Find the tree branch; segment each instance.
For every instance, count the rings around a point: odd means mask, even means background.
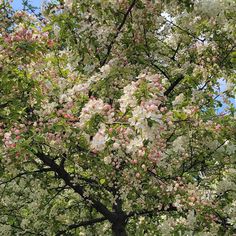
[[[184,79],[184,75],[182,74],[180,75],[179,75],[177,79],[172,83],[171,84],[168,88],[164,93],[164,95],[168,97],[168,96],[180,82]]]
[[[100,213],[104,216],[110,221],[113,221],[115,216],[113,215],[115,214],[108,210],[108,208],[99,201],[90,196],[86,196],[84,187],[78,184],[74,184],[73,181],[72,177],[69,174],[64,168],[65,167],[60,166],[53,161],[50,157],[42,153],[38,152],[39,153],[34,153],[43,163],[51,168],[58,176],[60,178],[63,180],[64,180],[65,184],[69,186],[85,200],[85,201],[90,202],[91,202],[92,207],[93,207]]]
[[[168,74],[159,66],[155,64],[153,59],[150,53],[150,51],[151,51],[149,46],[148,41],[146,34],[146,30],[145,28],[143,29],[144,33],[145,45],[147,49],[146,51],[145,49],[145,52],[150,61],[151,65],[157,69],[159,71],[170,81],[170,78]]]
[[[14,180],[25,175],[28,175],[38,173],[49,172],[53,170],[50,168],[43,168],[35,171],[33,171],[20,173],[8,180],[1,182],[0,181],[0,185],[9,183]]]
[[[198,37],[193,33],[185,29],[184,29],[178,25],[177,26],[174,22],[167,19],[165,19],[166,21],[167,22],[171,24],[175,27],[184,32],[193,38],[201,42],[204,42],[205,40],[206,39],[202,39]]]
[[[106,65],[105,64],[111,52],[113,46],[116,40],[116,39],[119,35],[126,21],[128,16],[131,12],[137,0],[133,0],[124,16],[122,21],[120,25],[118,27],[114,36],[112,40],[108,46],[107,49],[107,53],[105,57],[101,63],[100,62],[100,66]]]
[[[129,218],[135,216],[145,215],[149,216],[154,214],[157,213],[162,212],[166,212],[177,211],[177,208],[171,204],[171,205],[166,206],[164,207],[163,205],[161,209],[157,208],[155,208],[152,210],[147,210],[145,209],[140,211],[134,212],[129,213],[127,216],[127,218]]]
[[[100,217],[102,218],[93,219],[86,221],[81,222],[76,224],[72,224],[68,226],[68,229],[61,231],[59,231],[56,235],[56,236],[65,235],[64,233],[66,233],[66,232],[71,230],[74,229],[81,227],[84,227],[93,225],[97,223],[102,222],[108,219],[105,217]]]

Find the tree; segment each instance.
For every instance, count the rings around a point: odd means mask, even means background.
[[[236,232],[235,155],[235,108],[232,101],[235,91],[235,16],[236,2],[232,0],[197,1],[185,0],[154,1],[138,0],[126,1],[84,0],[78,1],[66,0],[44,4],[41,14],[34,13],[34,9],[25,1],[26,11],[14,11],[9,2],[3,1],[0,6],[0,108],[0,151],[0,178],[1,200],[0,229],[1,235],[112,235],[231,235]],[[229,85],[225,91],[221,91],[222,78]]]

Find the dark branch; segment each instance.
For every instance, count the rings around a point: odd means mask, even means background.
[[[159,71],[170,81],[170,77],[169,76],[161,67],[154,63],[154,61],[150,53],[150,51],[151,51],[149,46],[147,37],[146,33],[146,29],[144,27],[144,33],[145,45],[147,49],[146,51],[145,49],[145,52],[149,59],[152,66],[154,67]]]
[[[100,66],[106,65],[105,64],[111,52],[113,46],[116,40],[116,39],[119,35],[126,21],[128,16],[131,12],[137,0],[133,0],[126,13],[125,14],[121,23],[118,27],[116,32],[112,40],[108,46],[107,49],[107,53],[105,57],[101,63],[100,62]]]
[[[60,178],[63,180],[64,180],[65,184],[72,188],[75,192],[79,194],[84,200],[91,203],[91,206],[95,208],[95,209],[109,220],[112,221],[114,218],[114,214],[110,211],[109,211],[105,205],[104,205],[99,201],[90,196],[85,195],[85,191],[84,187],[78,184],[74,184],[73,181],[72,177],[69,174],[62,166],[60,166],[53,161],[50,157],[42,153],[38,152],[39,153],[34,153],[43,163],[51,168],[58,176]]]
[[[164,95],[168,97],[168,96],[180,82],[184,79],[184,75],[180,74],[182,75],[179,75],[177,79],[172,83],[171,84],[168,89],[164,92]]]
[[[167,19],[165,19],[166,21],[167,22],[171,24],[175,27],[184,32],[193,38],[201,42],[204,42],[205,40],[206,39],[202,39],[198,37],[193,33],[185,29],[184,29],[178,25],[177,26],[174,22]]]
[[[205,162],[207,160],[212,157],[212,156],[218,149],[224,145],[226,141],[225,141],[222,143],[217,147],[209,153],[207,153],[203,159],[204,160],[199,160],[197,157],[196,159],[191,161],[189,166],[185,168],[185,166],[189,161],[188,159],[185,163],[184,161],[183,163],[179,169],[181,173],[180,176],[183,176],[183,174],[189,171],[190,171],[198,165],[202,164],[202,165],[204,164],[205,169],[207,166]],[[182,168],[182,173],[181,171]]]
[[[151,210],[143,210],[129,213],[127,216],[127,218],[133,217],[136,216],[144,215],[151,216],[157,214],[155,213],[164,212],[168,212],[177,211],[177,208],[176,207],[172,205],[170,205],[166,206],[164,208],[164,205],[161,209],[159,208],[155,208]]]
[[[171,57],[175,62],[175,58],[179,50],[181,43],[179,42],[175,51],[172,57]]]
[[[233,45],[232,47],[226,54],[222,59],[219,64],[221,66],[223,66],[225,61],[233,51],[236,46],[236,45]]]
[[[1,182],[0,181],[0,185],[9,183],[16,179],[25,175],[32,175],[38,173],[40,173],[49,172],[53,170],[50,168],[44,168],[34,171],[20,173],[8,180]]]
[[[0,109],[2,109],[8,106],[9,102],[5,102],[5,103],[0,104]]]
[[[93,225],[97,223],[102,222],[108,219],[106,217],[102,217],[100,218],[94,219],[86,221],[81,222],[76,224],[73,224],[69,225],[67,230],[64,230],[57,233],[56,236],[65,235],[64,233],[66,233],[66,232],[71,230],[74,229],[81,227],[84,227]]]

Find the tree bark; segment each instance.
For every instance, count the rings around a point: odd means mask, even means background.
[[[115,236],[126,236],[128,235],[126,231],[126,224],[127,223],[118,221],[112,224],[112,235]]]

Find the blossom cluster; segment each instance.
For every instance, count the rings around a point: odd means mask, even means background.
[[[22,123],[21,127],[17,127],[17,126],[12,128],[12,129],[5,132],[0,127],[0,136],[2,136],[2,140],[4,145],[6,149],[14,149],[16,147],[17,143],[21,138],[21,134],[25,131],[24,125]]]
[[[162,85],[162,81],[159,75],[153,75],[148,73],[144,73],[137,77],[137,81],[127,85],[124,89],[124,93],[119,100],[120,108],[124,121],[122,126],[122,121],[120,127],[116,128],[115,135],[112,139],[113,141],[113,149],[121,149],[126,153],[131,154],[131,163],[136,163],[143,164],[143,168],[146,169],[144,162],[150,165],[157,164],[161,157],[165,146],[162,134],[167,129],[163,120],[163,115],[167,109],[160,105],[166,100],[163,94],[164,90]],[[146,144],[146,143],[148,143],[148,148]]]
[[[79,117],[80,121],[80,127],[84,127],[88,121],[92,118],[93,115],[98,114],[106,116],[108,122],[111,121],[112,123],[112,119],[114,114],[112,107],[108,104],[103,102],[102,99],[91,98],[85,105],[82,109],[82,110]]]

